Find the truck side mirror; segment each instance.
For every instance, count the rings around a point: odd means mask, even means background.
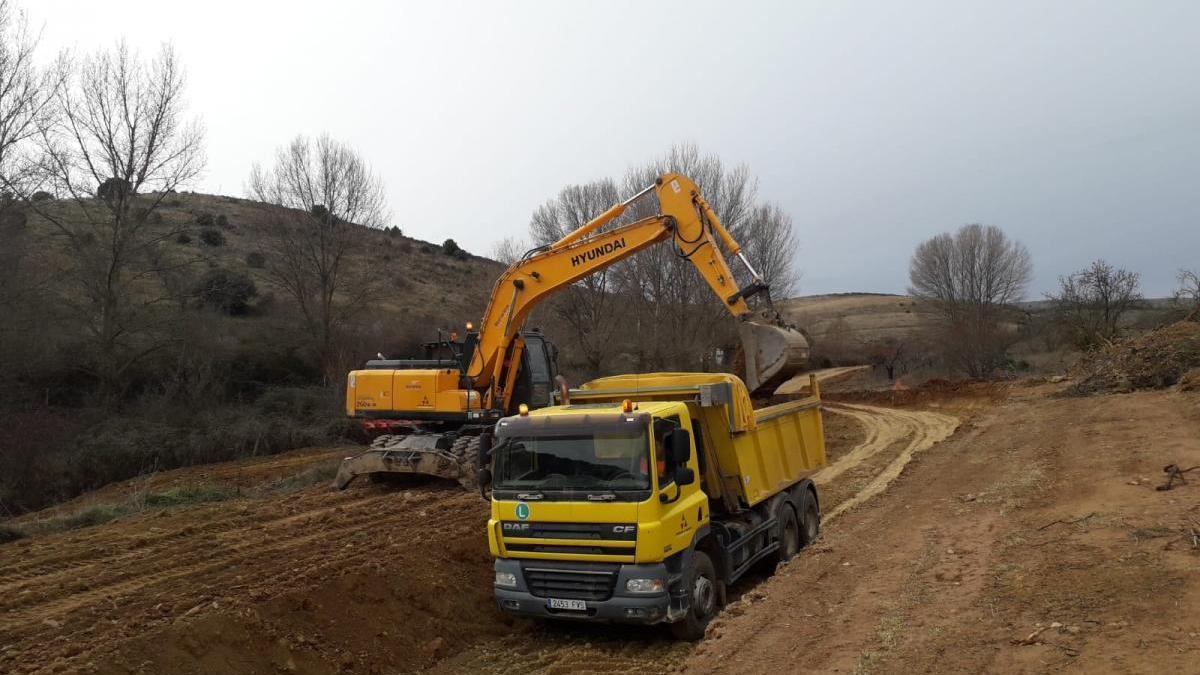
[[[690,485],[695,482],[695,473],[691,468],[680,466],[675,471],[675,482],[680,486]]]
[[[479,443],[477,451],[477,468],[483,468],[490,465],[490,457],[492,449],[493,436],[491,432],[483,432],[479,437]]]
[[[486,468],[480,468],[477,473],[477,479],[479,486],[481,495],[485,500],[489,499],[488,490],[489,489],[493,479],[492,473],[490,469],[485,467]]]
[[[484,499],[488,499],[487,491],[491,484],[493,479],[492,472],[490,468],[490,458],[492,447],[493,436],[491,432],[485,432],[480,435],[477,456],[477,480],[480,490],[481,495]]]
[[[681,466],[685,464],[690,457],[691,453],[690,435],[687,431],[681,428],[677,428],[671,432],[668,440],[669,458],[672,464],[676,466]]]

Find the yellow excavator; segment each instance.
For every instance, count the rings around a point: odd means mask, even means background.
[[[738,319],[746,384],[751,392],[769,390],[806,367],[809,343],[795,327],[787,325],[774,310],[752,311],[745,300],[769,289],[692,180],[678,173],[666,173],[654,183],[550,245],[533,250],[511,265],[497,280],[478,331],[469,330],[460,342],[456,336],[426,345],[425,358],[409,360],[379,359],[348,375],[345,404],[348,416],[361,419],[366,430],[377,435],[369,449],[342,462],[334,486],[343,489],[361,474],[377,479],[399,474],[439,476],[470,487],[475,483],[480,437],[502,417],[516,413],[519,405],[534,409],[552,404],[555,393],[566,389],[565,381],[556,374],[556,349],[539,331],[522,328],[533,308],[551,294],[659,242],[670,240],[698,271],[729,312]],[[631,204],[655,192],[659,213],[608,229],[602,228],[622,215]],[[751,281],[740,289],[720,247],[747,267]]]

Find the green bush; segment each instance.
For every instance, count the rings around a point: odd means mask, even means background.
[[[51,200],[55,199],[54,195],[46,191],[37,191],[31,195],[30,200],[32,202],[39,202]]]
[[[197,215],[195,218],[195,223],[202,227],[212,227],[215,223],[215,219],[212,213],[205,212]]]
[[[257,269],[265,267],[266,260],[264,254],[256,251],[248,253],[245,259],[247,266]]]
[[[442,252],[444,255],[456,257],[462,253],[462,250],[456,242],[452,239],[446,239],[442,245]]]
[[[218,214],[215,219],[215,225],[220,228],[225,229],[229,228],[230,224],[228,218],[225,214]]]

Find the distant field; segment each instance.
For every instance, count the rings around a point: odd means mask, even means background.
[[[779,309],[787,319],[806,330],[816,342],[834,333],[840,333],[842,337],[864,342],[887,336],[902,337],[921,330],[928,315],[928,310],[910,296],[900,295],[859,293],[795,297],[779,303]]]

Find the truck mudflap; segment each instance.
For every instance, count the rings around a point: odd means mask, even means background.
[[[686,594],[681,597],[666,591],[654,594],[634,594],[623,590],[627,581],[634,578],[668,578],[666,567],[661,564],[623,564],[616,566],[611,595],[587,598],[553,597],[554,593],[539,592],[535,595],[528,585],[526,570],[540,571],[552,566],[555,571],[569,573],[575,569],[560,562],[524,560],[496,559],[495,566],[496,573],[513,575],[517,584],[513,587],[494,586],[495,599],[500,610],[513,615],[534,618],[645,624],[673,623],[685,617],[688,610]],[[572,609],[554,607],[564,600],[574,600],[581,605]]]
[[[476,479],[475,465],[479,436],[450,437],[440,434],[382,435],[373,444],[371,448],[359,454],[347,457],[341,463],[333,485],[337,489],[344,489],[359,476],[416,475],[432,476],[457,481],[465,488],[473,489]]]

